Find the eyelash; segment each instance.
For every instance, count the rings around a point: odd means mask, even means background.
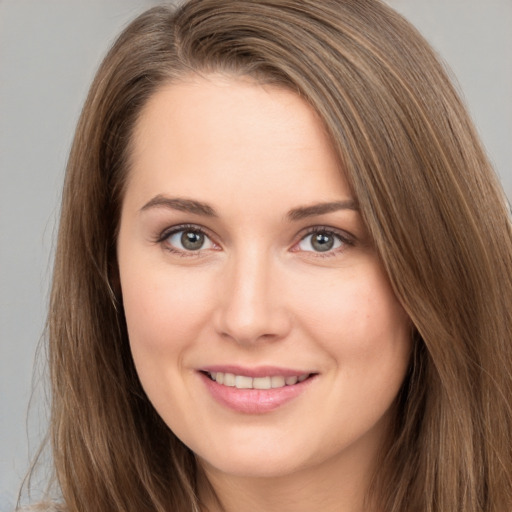
[[[303,251],[313,253],[316,257],[325,258],[332,257],[342,252],[347,248],[355,245],[355,240],[353,236],[343,231],[324,226],[315,226],[308,229],[304,235],[302,235],[298,242],[294,243],[294,248],[308,237],[317,234],[322,234],[334,237],[340,241],[342,245],[337,248],[328,250],[324,252],[318,251]]]
[[[294,248],[308,237],[317,234],[322,234],[335,237],[343,246],[323,252],[319,251],[302,251],[313,253],[317,257],[326,258],[334,256],[343,251],[349,246],[355,246],[355,240],[353,236],[343,231],[334,229],[330,227],[320,226],[314,226],[306,231],[293,245]],[[188,231],[203,235],[212,241],[212,238],[206,230],[198,225],[190,224],[182,224],[163,231],[154,242],[160,244],[168,251],[181,257],[197,257],[201,255],[202,250],[192,251],[178,249],[166,242],[171,236],[181,232]],[[297,249],[292,249],[293,252],[301,252]]]
[[[165,242],[173,235],[182,232],[192,232],[203,235],[211,240],[212,238],[204,228],[193,224],[181,224],[165,230],[159,235],[155,242],[159,244],[163,245],[164,249],[172,253],[181,257],[197,257],[201,255],[202,250],[193,251],[189,251],[178,249]]]

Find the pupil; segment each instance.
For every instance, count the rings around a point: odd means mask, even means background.
[[[191,231],[187,231],[182,234],[181,238],[181,242],[184,248],[188,250],[199,250],[202,246],[204,242],[204,234]]]
[[[314,235],[312,239],[312,245],[314,249],[320,252],[324,252],[329,250],[333,247],[334,243],[334,239],[332,235],[330,235],[323,233],[319,233]]]

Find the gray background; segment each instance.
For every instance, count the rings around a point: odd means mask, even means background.
[[[28,413],[36,346],[43,332],[61,183],[75,124],[93,74],[101,58],[121,28],[139,12],[159,2],[145,0],[0,0],[0,512],[11,510],[19,484],[45,425],[44,391],[39,379],[35,380],[33,405]],[[453,71],[508,196],[512,199],[512,59],[512,0],[387,0],[413,22],[441,54]]]

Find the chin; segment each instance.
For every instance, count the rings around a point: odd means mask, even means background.
[[[285,477],[294,473],[301,469],[301,465],[292,463],[291,461],[279,460],[261,460],[249,459],[240,460],[236,459],[216,461],[209,461],[199,458],[200,464],[207,473],[211,470],[235,477],[240,478],[262,479],[269,478],[278,478]]]
[[[285,447],[281,444],[278,448],[274,445],[266,446],[259,445],[248,450],[247,444],[243,449],[239,449],[235,446],[217,453],[208,453],[204,456],[198,455],[199,464],[207,471],[212,470],[242,478],[273,478],[284,477],[318,463],[318,460],[313,460],[312,456],[308,457],[304,450],[304,443],[301,449],[297,447]]]

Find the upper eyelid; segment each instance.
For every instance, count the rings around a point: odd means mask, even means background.
[[[168,227],[161,231],[158,236],[157,242],[162,242],[166,240],[170,236],[181,231],[185,231],[187,230],[200,232],[206,236],[211,239],[215,238],[210,231],[202,226],[195,224],[190,224],[181,224],[173,226]]]
[[[303,232],[297,236],[297,241],[303,240],[306,236],[317,233],[327,233],[335,235],[339,237],[343,240],[348,243],[355,243],[356,237],[350,233],[345,230],[337,228],[326,226],[318,225],[320,226],[314,226],[307,228],[305,233]]]

